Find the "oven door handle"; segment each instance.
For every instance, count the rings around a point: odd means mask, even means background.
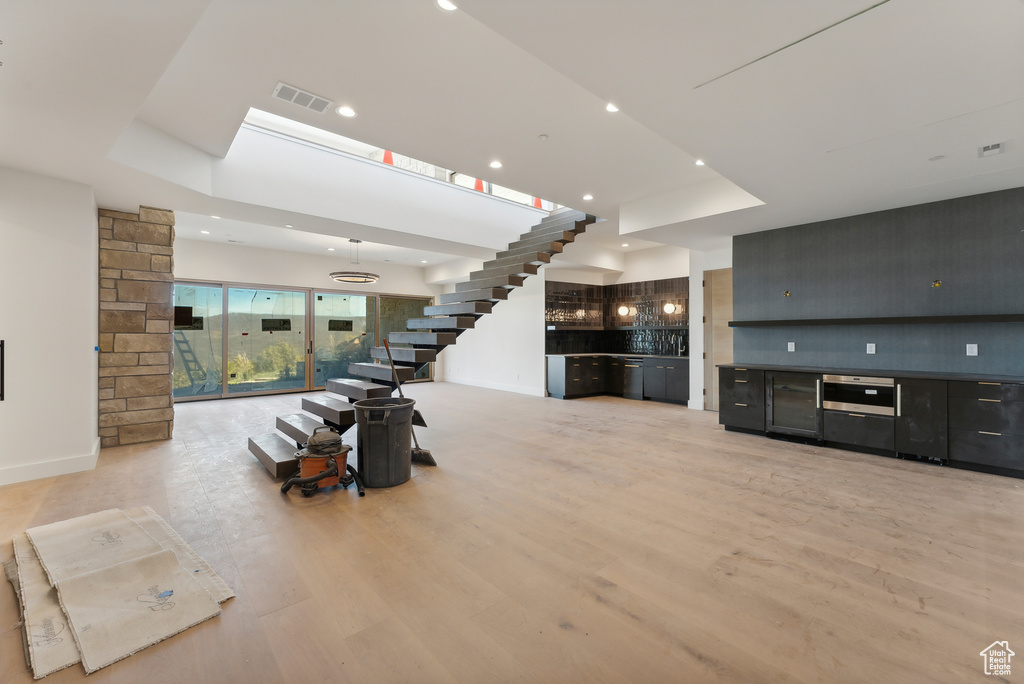
[[[822,409],[821,398],[821,385],[822,381],[820,378],[816,380],[816,409]]]
[[[896,416],[901,418],[901,384],[897,384],[896,389]]]

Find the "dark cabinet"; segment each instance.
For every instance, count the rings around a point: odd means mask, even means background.
[[[972,382],[956,381],[949,383],[948,393],[949,461],[1024,472],[1024,384],[988,382]]]
[[[629,399],[642,400],[644,395],[644,374],[643,359],[627,357],[623,359],[623,396]]]
[[[687,401],[689,396],[689,378],[688,359],[668,357],[655,357],[644,359],[643,364],[643,396],[652,400],[667,401],[682,403]]]
[[[583,395],[591,393],[593,384],[591,380],[592,370],[589,356],[548,356],[547,361],[547,386],[549,395],[558,398],[564,398]]]
[[[824,411],[823,433],[825,441],[839,444],[879,450],[894,451],[894,417],[841,411]]]
[[[621,357],[608,357],[606,360],[605,373],[605,391],[611,394],[623,396],[624,390],[624,366],[625,360]]]
[[[947,430],[947,381],[942,380],[896,378],[895,435],[895,452],[940,460],[948,459]]]
[[[765,431],[765,374],[763,370],[742,368],[720,368],[719,423],[729,428],[759,431]]]
[[[766,395],[766,411],[765,415],[766,431],[776,433],[819,439],[823,436],[823,416],[821,392],[822,375],[813,373],[766,371],[765,375]]]

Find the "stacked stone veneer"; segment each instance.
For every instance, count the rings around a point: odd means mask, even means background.
[[[171,438],[173,426],[172,372],[173,320],[173,261],[174,215],[171,211],[140,206],[138,215],[99,209],[99,432],[102,448]]]

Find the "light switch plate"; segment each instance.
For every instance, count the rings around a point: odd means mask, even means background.
[[[876,352],[876,347],[875,343],[867,343],[866,346],[866,353],[869,354],[875,354]]]
[[[978,344],[970,344],[970,343],[966,345],[966,356],[978,356]]]
[[[795,342],[788,342],[787,345],[787,351],[790,352],[795,352]]]

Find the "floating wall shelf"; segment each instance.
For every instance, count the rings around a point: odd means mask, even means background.
[[[729,321],[729,327],[786,327],[809,326],[891,325],[914,324],[986,323],[1024,322],[1024,314],[983,314],[976,315],[922,316],[855,318],[800,319],[780,320],[759,320]]]

